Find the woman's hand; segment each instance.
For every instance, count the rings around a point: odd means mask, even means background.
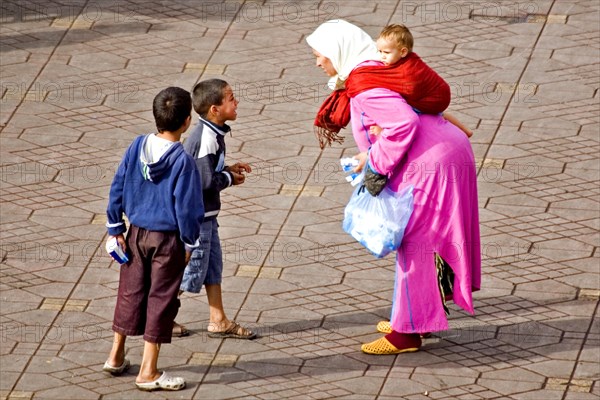
[[[368,157],[368,153],[365,151],[353,156],[353,158],[359,160],[359,164],[353,169],[353,172],[358,173],[362,172],[363,169],[366,164]]]
[[[371,168],[367,168],[365,171],[365,175],[364,177],[363,184],[367,190],[371,195],[376,196],[381,192],[386,185],[388,179],[386,175],[379,174]],[[359,164],[355,167],[353,171],[358,173],[362,172],[366,165],[368,160],[368,152],[362,152],[352,157],[359,160]]]

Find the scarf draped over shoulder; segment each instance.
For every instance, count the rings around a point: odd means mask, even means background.
[[[370,89],[385,88],[398,93],[414,108],[423,113],[436,114],[443,112],[450,103],[450,86],[416,54],[412,52],[396,64],[388,66],[380,65],[355,68],[364,61],[378,59],[375,44],[368,34],[356,26],[342,20],[333,20],[325,23],[318,27],[315,32],[307,37],[308,44],[331,61],[338,74],[330,80],[329,85],[334,91],[325,99],[318,112],[314,122],[316,135],[321,149],[334,142],[343,143],[343,136],[338,133],[350,122],[350,98]]]

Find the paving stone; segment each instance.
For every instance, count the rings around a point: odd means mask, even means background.
[[[496,392],[500,393],[504,395],[510,395],[524,392],[528,392],[533,390],[540,389],[542,385],[541,383],[528,382],[500,380],[495,380],[479,379],[478,382],[479,385],[486,387]]]
[[[38,20],[19,20],[9,7],[3,39],[0,132],[1,256],[2,398],[168,398],[172,393],[142,393],[134,388],[132,372],[116,379],[98,371],[112,342],[111,323],[119,270],[102,250],[107,190],[125,148],[138,133],[155,130],[149,105],[158,89],[172,84],[188,88],[201,79],[218,76],[231,82],[240,102],[239,117],[227,139],[229,161],[250,161],[255,168],[246,185],[224,191],[220,221],[225,263],[223,290],[228,316],[261,331],[262,337],[251,342],[207,338],[208,306],[204,296],[185,297],[178,318],[194,333],[163,348],[160,364],[184,374],[189,384],[176,398],[398,398],[597,398],[595,363],[600,336],[590,317],[597,299],[597,280],[599,143],[597,105],[598,71],[595,53],[597,7],[591,0],[568,4],[537,1],[526,5],[408,4],[385,0],[370,4],[242,4],[173,2],[127,3],[102,7],[102,15],[90,22],[90,12],[65,18],[38,14]],[[341,218],[352,189],[342,179],[337,159],[357,152],[349,130],[345,144],[319,151],[311,129],[315,110],[326,97],[325,76],[316,68],[304,39],[321,21],[343,16],[375,35],[388,21],[407,23],[416,38],[415,51],[451,84],[454,98],[449,110],[477,131],[471,141],[478,161],[483,263],[482,291],[475,293],[476,315],[471,317],[452,307],[451,329],[428,341],[420,353],[375,358],[358,352],[360,344],[377,336],[373,325],[390,314],[393,266],[388,260],[375,260],[341,231]],[[18,375],[31,357],[30,367],[42,370],[78,365],[46,376]],[[128,355],[137,365],[141,359],[141,340],[128,340]],[[295,20],[288,12],[300,8],[304,13]],[[515,18],[517,11],[534,13],[526,18]],[[492,8],[503,18],[486,18]],[[67,247],[57,251],[57,234]],[[257,19],[250,18],[258,8],[264,13]],[[67,11],[60,5],[50,12]]]
[[[4,365],[2,369],[3,373],[6,372],[22,373],[30,359],[30,356],[23,354],[10,354],[6,355],[3,355],[3,360],[6,360]]]
[[[575,373],[574,378],[582,381],[581,386],[591,386],[592,380],[597,381],[600,375],[597,369],[597,363],[594,361],[590,362],[579,362],[576,369]]]
[[[511,380],[511,379],[519,381],[535,382],[539,382],[543,383],[545,381],[545,377],[537,374],[532,373],[524,369],[520,368],[508,368],[510,369],[492,371],[490,372],[485,372],[481,374],[481,378],[488,379],[492,379]]]
[[[525,366],[525,368],[544,375],[545,376],[561,378],[569,377],[574,366],[572,361],[554,360],[545,361],[531,365]]]
[[[550,400],[555,400],[562,399],[564,395],[564,389],[561,390],[557,388],[556,389],[550,388],[545,389],[529,391],[530,392],[520,393],[512,396],[517,399],[529,400],[540,399],[542,398]]]
[[[592,399],[596,397],[596,395],[595,394],[583,393],[576,391],[569,391],[565,397],[565,399],[572,400],[579,399],[583,400]]]
[[[20,391],[24,391],[35,392],[52,388],[60,387],[64,385],[64,381],[48,376],[47,374],[31,373],[25,373],[20,376],[19,382],[15,385],[14,389]]]

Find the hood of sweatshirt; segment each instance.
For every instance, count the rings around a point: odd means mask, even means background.
[[[150,135],[146,135],[143,141],[139,159],[141,172],[145,180],[149,180],[153,182],[159,182],[165,174],[177,160],[179,156],[184,150],[182,144],[179,142],[174,142],[164,154],[156,161],[152,161],[152,151],[149,145],[148,139]]]

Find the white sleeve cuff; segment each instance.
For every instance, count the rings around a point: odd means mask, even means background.
[[[191,252],[195,249],[199,247],[200,245],[200,239],[197,239],[195,243],[192,245],[190,245],[184,242],[185,247],[186,251]]]
[[[227,177],[229,182],[229,186],[232,186],[233,182],[232,176],[230,172],[226,171],[223,171],[223,172],[226,176]]]

